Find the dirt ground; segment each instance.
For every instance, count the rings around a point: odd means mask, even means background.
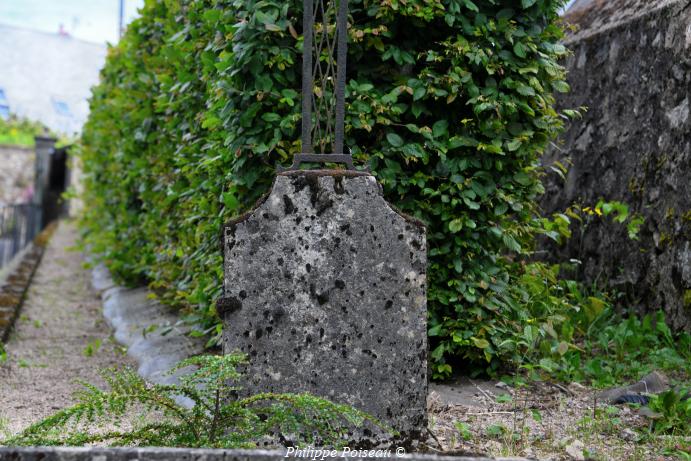
[[[623,405],[611,406],[595,400],[596,391],[574,383],[568,386],[540,382],[523,389],[514,389],[502,383],[478,382],[470,384],[476,390],[467,402],[449,403],[449,397],[433,390],[428,401],[431,432],[436,440],[430,448],[449,454],[482,454],[496,456],[520,456],[542,460],[576,460],[649,461],[687,459],[673,454],[680,451],[691,451],[691,437],[649,436],[647,429],[650,422],[635,409]],[[471,394],[467,383],[463,385],[466,394]]]
[[[111,340],[111,331],[103,319],[100,299],[91,288],[89,271],[83,268],[84,256],[74,249],[76,232],[71,223],[62,222],[51,239],[30,288],[14,331],[6,347],[8,355],[7,363],[0,365],[0,441],[5,435],[13,434],[46,416],[74,402],[73,393],[80,388],[77,379],[101,385],[100,369],[118,365],[132,364],[124,354],[124,350]]]

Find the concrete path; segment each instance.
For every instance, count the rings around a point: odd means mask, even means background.
[[[102,385],[99,369],[125,364],[132,365],[131,361],[112,338],[110,330],[103,318],[100,298],[91,287],[89,270],[82,267],[85,260],[81,253],[75,250],[76,231],[71,223],[62,222],[51,239],[31,285],[19,319],[7,345],[8,361],[0,366],[0,444],[5,435],[17,432],[32,423],[74,402],[73,393],[81,388],[76,379]]]

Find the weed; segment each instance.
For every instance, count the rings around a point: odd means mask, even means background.
[[[223,356],[197,356],[181,362],[173,371],[188,367],[197,369],[183,377],[179,385],[148,384],[132,370],[106,370],[101,374],[111,389],[107,392],[87,383],[79,394],[77,404],[62,410],[31,426],[18,435],[5,441],[5,445],[69,445],[80,446],[95,443],[114,445],[132,445],[185,447],[248,448],[257,446],[260,441],[278,441],[278,436],[288,444],[305,445],[343,446],[350,428],[370,425],[391,432],[372,417],[356,409],[307,394],[284,394],[264,393],[238,399],[235,394],[239,388],[230,384],[240,377],[237,367],[246,363],[245,355],[232,354]],[[181,395],[195,402],[189,409],[177,401]],[[137,419],[136,413],[151,416]]]
[[[99,351],[102,343],[101,339],[98,338],[94,340],[90,342],[89,342],[83,351],[83,355],[87,357],[91,357],[92,356]]]
[[[594,301],[586,301],[584,309],[561,321],[561,329],[570,333],[562,337],[561,342],[547,336],[536,341],[538,351],[524,358],[524,362],[521,366],[532,380],[556,380],[564,382],[587,382],[599,388],[635,381],[642,376],[655,370],[667,371],[681,379],[691,375],[691,335],[683,332],[675,337],[668,328],[662,311],[647,315],[641,319],[634,317],[622,318],[615,315],[606,303],[600,308],[593,308]],[[515,377],[504,377],[510,381],[516,381]],[[589,315],[589,308],[594,310]]]
[[[460,421],[456,421],[454,424],[461,438],[466,441],[471,440],[472,436],[472,433],[468,424]]]
[[[648,406],[652,412],[650,416],[653,420],[652,429],[654,433],[668,433],[687,436],[691,434],[691,399],[687,390],[669,390],[658,395],[652,395]]]
[[[9,419],[5,417],[0,414],[0,437],[5,437],[9,436],[10,433],[9,428]]]
[[[486,435],[491,438],[500,438],[508,433],[508,429],[502,424],[494,424],[489,426],[485,429]]]

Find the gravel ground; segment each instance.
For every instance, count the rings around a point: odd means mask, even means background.
[[[489,382],[477,385],[473,405],[449,404],[434,391],[428,400],[430,427],[437,441],[430,448],[447,453],[480,453],[493,456],[522,456],[544,460],[572,460],[659,461],[687,459],[673,454],[675,450],[691,451],[691,437],[647,436],[648,420],[632,407],[606,405],[593,399],[598,391],[584,387],[576,383],[566,386],[543,383],[535,384],[526,389],[517,390],[502,384],[498,387]]]
[[[133,365],[122,350],[111,338],[111,331],[103,319],[100,299],[90,286],[90,273],[83,267],[84,256],[71,248],[75,245],[76,231],[70,222],[62,222],[51,239],[31,285],[18,322],[7,346],[8,361],[0,367],[0,441],[6,434],[13,434],[57,410],[74,403],[73,393],[80,388],[77,379],[101,385],[100,369],[118,365]]]

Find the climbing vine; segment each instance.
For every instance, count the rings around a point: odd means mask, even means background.
[[[367,164],[382,184],[388,201],[425,222],[428,228],[429,268],[429,330],[434,375],[449,375],[455,357],[480,367],[494,368],[517,359],[528,347],[518,341],[531,321],[540,336],[559,327],[559,313],[575,306],[558,288],[550,288],[552,272],[543,267],[526,271],[518,256],[530,253],[536,233],[551,232],[537,216],[536,199],[542,191],[538,159],[550,140],[562,129],[564,115],[555,112],[553,92],[569,90],[558,60],[567,54],[557,20],[563,0],[350,0],[346,141],[358,164]],[[86,212],[83,220],[85,240],[120,278],[131,283],[147,282],[164,301],[178,306],[213,342],[220,330],[213,302],[220,296],[222,262],[217,240],[222,222],[248,209],[270,186],[277,164],[287,164],[299,148],[302,1],[240,0],[146,1],[141,17],[130,25],[122,41],[111,49],[98,86],[92,91],[91,112],[78,153],[84,163]],[[545,294],[538,309],[531,294]]]

